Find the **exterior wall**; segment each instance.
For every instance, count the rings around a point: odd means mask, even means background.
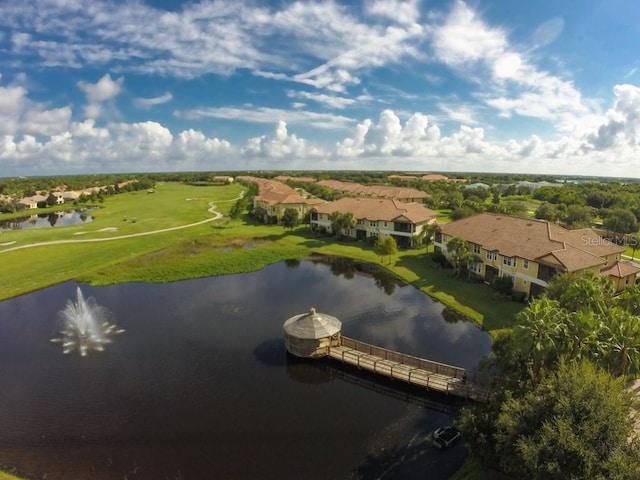
[[[404,238],[411,242],[412,237],[419,234],[425,229],[427,225],[435,220],[421,224],[409,224],[409,232],[395,231],[395,222],[391,221],[356,219],[356,227],[342,233],[353,238],[358,238],[358,231],[365,232],[365,238],[376,238],[380,237],[384,238],[390,236]],[[310,223],[312,227],[320,227],[326,229],[327,232],[332,232],[331,223],[329,218],[329,214],[317,213],[317,219],[311,219]]]
[[[272,205],[267,202],[255,199],[254,200],[254,209],[258,209],[263,210],[268,217],[280,219],[283,215],[285,210],[289,208],[293,209],[297,211],[301,221],[311,207],[305,204],[278,204]]]
[[[486,279],[487,267],[494,267],[497,271],[497,276],[503,276],[507,275],[512,277],[514,281],[514,290],[530,295],[531,284],[536,284],[546,289],[547,283],[537,278],[539,266],[536,262],[518,257],[506,257],[498,252],[489,251],[472,242],[468,242],[469,249],[479,257],[480,261],[470,266],[472,271]],[[446,244],[450,238],[445,239],[446,235],[442,235],[441,240],[435,242],[435,246],[440,249],[444,255],[448,255]]]
[[[341,333],[338,333],[330,337],[315,339],[302,339],[286,335],[285,336],[285,347],[288,352],[298,357],[307,358],[318,358],[328,355],[328,351],[329,347],[341,345],[340,344]]]

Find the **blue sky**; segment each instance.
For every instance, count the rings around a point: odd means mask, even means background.
[[[145,171],[181,171],[361,169],[415,171],[480,171],[581,175],[640,176],[640,3],[635,0],[471,0],[272,1],[202,0],[198,2],[163,0],[2,0],[0,11],[0,176]]]

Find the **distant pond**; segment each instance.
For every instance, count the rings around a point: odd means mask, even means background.
[[[70,210],[53,212],[47,213],[33,214],[0,221],[0,230],[26,229],[29,228],[44,228],[68,226],[73,225],[91,222],[93,218],[86,209],[81,210]]]
[[[490,336],[470,322],[443,318],[443,306],[411,287],[369,266],[339,259],[329,261],[293,261],[277,263],[257,272],[161,284],[132,283],[101,287],[65,283],[0,303],[0,467],[36,479],[258,479],[262,480],[367,479],[446,479],[460,466],[466,452],[463,443],[443,453],[430,447],[426,435],[437,426],[450,422],[454,399],[372,376],[330,360],[302,361],[291,358],[284,349],[282,325],[287,318],[313,308],[342,319],[344,334],[370,343],[472,369],[490,349]],[[85,298],[93,297],[104,328],[117,325],[123,331],[82,357],[71,343],[54,343],[49,340],[62,336],[61,311],[76,297],[77,287]]]

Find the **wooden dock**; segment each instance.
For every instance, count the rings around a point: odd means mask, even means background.
[[[479,401],[488,401],[492,395],[492,377],[473,371],[397,352],[355,340],[341,335],[339,344],[328,348],[329,357],[350,365],[398,380],[429,389],[463,398]]]

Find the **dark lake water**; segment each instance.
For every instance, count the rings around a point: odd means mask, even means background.
[[[445,322],[441,306],[411,286],[397,285],[392,278],[351,270],[345,262],[332,265],[304,261],[278,263],[257,272],[163,284],[122,284],[106,287],[79,286],[86,297],[92,296],[112,313],[111,320],[126,330],[101,352],[63,354],[61,345],[50,342],[60,328],[58,313],[76,294],[77,284],[70,282],[0,303],[0,465],[34,479],[376,479],[445,479],[456,470],[465,455],[463,444],[443,453],[428,447],[426,434],[452,418],[443,410],[451,406],[451,399],[369,376],[327,360],[294,361],[284,351],[282,323],[289,317],[306,311],[312,306],[343,321],[343,334],[393,349],[473,369],[490,348],[490,337],[469,321]]]
[[[0,221],[0,230],[24,229],[35,228],[46,228],[67,226],[91,222],[94,218],[85,211],[74,211],[62,211],[43,214],[36,214]]]

